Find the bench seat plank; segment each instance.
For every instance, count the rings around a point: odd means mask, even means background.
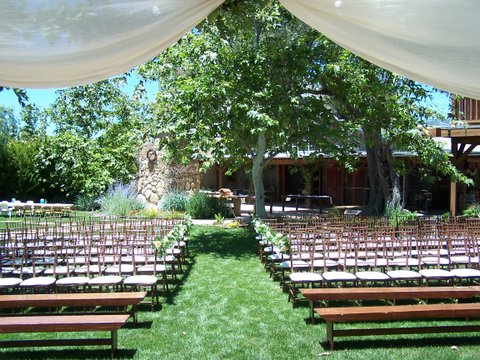
[[[419,299],[464,299],[473,298],[480,295],[480,286],[466,286],[456,287],[448,286],[446,287],[383,287],[361,288],[304,288],[300,289],[301,293],[310,302],[310,316],[312,323],[314,320],[314,301],[350,301],[357,300],[361,301],[366,300],[396,300]]]
[[[139,304],[146,296],[146,292],[116,292],[114,293],[75,293],[53,294],[29,294],[7,295],[0,295],[0,308],[17,308],[40,307],[61,307],[106,306],[127,306]]]
[[[73,331],[110,331],[119,329],[125,324],[129,317],[129,314],[97,314],[93,315],[60,315],[38,316],[28,316],[0,317],[0,333],[36,332],[50,332]]]
[[[446,287],[388,287],[356,288],[304,288],[300,289],[303,296],[311,301],[336,301],[359,300],[390,300],[413,299],[443,299],[450,298],[454,299],[467,298],[471,298],[480,295],[480,288],[475,286],[468,286],[456,287],[448,286]]]
[[[326,308],[316,308],[315,311],[323,319],[330,322],[358,322],[400,320],[427,319],[446,319],[459,318],[480,317],[480,303],[462,303],[460,304],[438,304],[416,305],[380,306],[350,307]]]

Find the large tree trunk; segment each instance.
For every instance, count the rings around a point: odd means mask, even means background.
[[[402,207],[399,176],[395,168],[393,153],[391,148],[387,145],[383,144],[380,130],[370,131],[364,131],[366,144],[369,184],[370,187],[369,200],[366,212],[369,215],[379,215],[383,214],[387,205],[395,207]]]
[[[265,136],[262,132],[258,137],[255,155],[253,159],[252,172],[252,180],[254,188],[255,196],[255,201],[256,215],[260,217],[266,217],[265,204],[265,195],[263,179],[263,170],[266,164],[265,158],[264,158],[266,151],[266,140]]]

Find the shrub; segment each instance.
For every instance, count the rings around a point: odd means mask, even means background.
[[[187,207],[187,212],[192,218],[201,219],[213,219],[215,216],[217,214],[224,217],[233,217],[232,211],[228,203],[225,199],[220,199],[209,196],[203,193],[196,193],[190,197]]]
[[[181,211],[185,212],[186,210],[189,199],[188,193],[184,191],[170,191],[172,192],[165,193],[162,197],[158,205],[160,210],[165,211]]]
[[[97,210],[99,209],[99,205],[97,201],[97,198],[91,195],[87,194],[82,194],[78,195],[75,202],[76,206],[79,210],[88,211],[92,211]]]
[[[109,215],[114,215],[125,216],[144,208],[144,205],[136,199],[136,193],[133,184],[126,184],[118,183],[110,186],[105,193],[98,198],[98,202],[100,206],[101,211]]]
[[[475,217],[480,218],[480,204],[477,203],[470,205],[468,208],[463,211],[463,215],[467,217]]]

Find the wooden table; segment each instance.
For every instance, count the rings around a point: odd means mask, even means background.
[[[328,195],[311,195],[295,194],[291,194],[289,195],[285,195],[283,196],[282,207],[282,211],[284,211],[285,207],[285,202],[289,199],[295,199],[296,211],[298,211],[299,204],[299,200],[314,200],[318,201],[320,210],[321,213],[322,209],[323,209],[322,202],[327,201],[328,205],[329,206],[333,206],[333,204],[332,197]]]

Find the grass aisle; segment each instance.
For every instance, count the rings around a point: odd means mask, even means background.
[[[279,288],[277,282],[273,282],[263,268],[255,252],[255,241],[251,232],[244,229],[223,229],[212,227],[196,227],[190,244],[191,256],[186,269],[185,280],[180,289],[157,314],[140,314],[140,321],[153,320],[152,328],[145,331],[142,340],[147,346],[138,343],[137,358],[148,359],[259,359],[290,358],[293,353],[295,358],[316,358],[322,350],[318,342],[321,329],[314,329],[310,326],[306,326],[304,319],[308,312],[306,308],[293,311],[284,294]],[[119,342],[128,348],[128,343],[121,338]],[[132,336],[138,337],[133,330]]]

